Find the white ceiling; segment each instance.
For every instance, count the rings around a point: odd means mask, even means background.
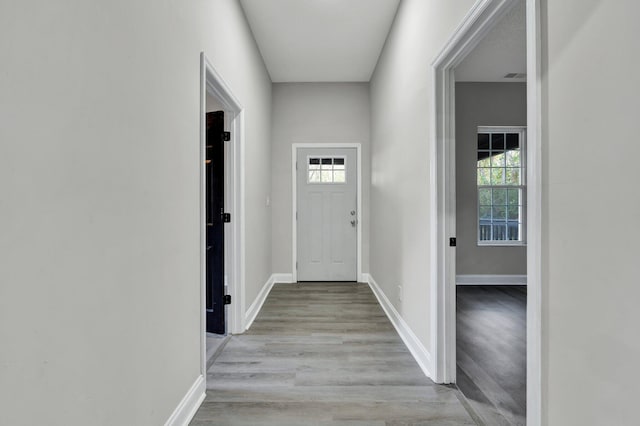
[[[524,82],[526,78],[507,79],[503,77],[509,73],[526,73],[526,1],[520,0],[485,37],[455,70],[456,81],[471,82]]]
[[[240,0],[250,26],[273,82],[369,82],[396,13],[400,0]]]

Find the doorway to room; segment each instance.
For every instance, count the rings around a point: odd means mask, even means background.
[[[244,332],[244,285],[242,248],[244,228],[242,170],[243,122],[244,118],[243,108],[218,73],[208,61],[205,55],[201,52],[200,118],[201,122],[200,133],[200,252],[201,314],[200,318],[201,372],[202,387],[206,387],[206,373],[209,366],[224,346],[229,335]]]
[[[488,424],[539,424],[540,410],[540,196],[539,175],[540,167],[539,52],[538,48],[539,6],[537,0],[485,0],[477,3],[433,63],[435,75],[436,125],[433,149],[435,159],[433,228],[438,237],[434,244],[434,263],[439,266],[433,275],[434,341],[434,375],[437,382],[456,383]],[[507,52],[515,54],[511,59],[499,58]]]
[[[225,114],[222,104],[214,95],[207,93],[206,98],[204,165],[205,180],[204,186],[205,232],[205,292],[206,364],[208,368],[222,350],[228,339],[226,302],[230,301],[228,297],[228,280],[226,266],[228,259],[228,242],[225,237],[227,220],[229,215],[225,210],[225,201],[226,197],[225,182],[227,174],[225,163],[228,149],[226,138],[231,134],[225,131]]]
[[[516,0],[513,5],[454,70],[455,190],[455,226],[456,232],[455,265],[456,287],[456,384],[478,416],[487,424],[526,425],[526,362],[527,248],[526,233],[527,223],[526,134],[527,112],[526,53],[526,5],[524,0]]]
[[[205,189],[206,233],[206,332],[221,335],[226,333],[225,302],[225,247],[224,228],[225,224],[224,185],[225,170],[224,165],[225,140],[224,121],[224,111],[207,111],[206,120],[205,173],[206,177]],[[207,98],[207,110],[216,109]]]

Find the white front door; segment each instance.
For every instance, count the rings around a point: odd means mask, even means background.
[[[355,148],[298,148],[297,153],[297,243],[298,281],[356,281],[357,273],[357,153]]]

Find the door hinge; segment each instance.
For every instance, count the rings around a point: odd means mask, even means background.
[[[455,237],[451,237],[450,239],[449,237],[449,246],[452,247],[456,247],[457,243],[457,241]]]
[[[224,295],[224,304],[226,305],[231,304],[231,295]]]
[[[296,270],[298,270],[298,263],[296,260]]]
[[[298,219],[298,213],[296,210],[296,222]]]
[[[230,223],[231,221],[231,214],[229,213],[222,213],[222,221],[225,223]]]
[[[223,141],[229,141],[231,140],[231,136],[230,132],[225,132],[227,131],[223,132]]]

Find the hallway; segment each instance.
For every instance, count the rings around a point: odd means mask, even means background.
[[[368,286],[364,284],[331,283],[275,284],[252,328],[246,334],[233,336],[208,371],[206,398],[190,425],[368,425],[475,425],[460,400],[461,396],[454,388],[435,384],[425,377],[391,324]]]

